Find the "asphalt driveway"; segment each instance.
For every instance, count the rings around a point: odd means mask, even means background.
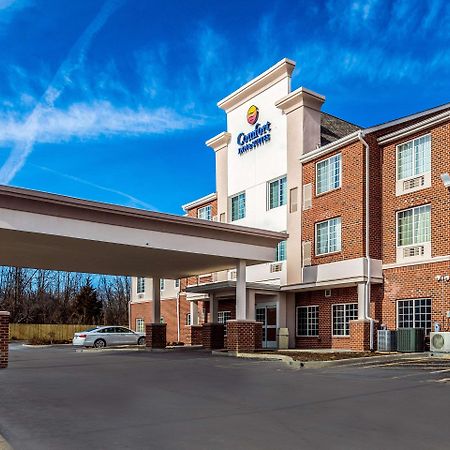
[[[15,344],[11,346],[11,363],[9,369],[0,371],[0,431],[16,450],[63,449],[203,449],[207,450],[234,449],[276,450],[284,449],[449,449],[448,425],[450,392],[450,368],[416,367],[355,367],[320,369],[292,369],[278,362],[251,361],[210,355],[201,351],[182,353],[155,353],[131,351],[105,352],[77,352],[66,346],[40,349],[23,347]]]

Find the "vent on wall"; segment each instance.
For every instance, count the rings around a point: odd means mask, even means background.
[[[325,297],[331,297],[331,289],[326,289],[324,292]]]
[[[425,251],[425,249],[423,245],[419,245],[417,246],[405,247],[403,250],[403,257],[405,258],[424,255]]]
[[[272,263],[270,266],[270,272],[272,273],[276,272],[280,272],[281,271],[283,266],[282,262],[278,262],[276,263]]]
[[[410,179],[409,179],[403,182],[403,189],[406,190],[414,189],[425,185],[425,178],[423,175],[418,177]]]

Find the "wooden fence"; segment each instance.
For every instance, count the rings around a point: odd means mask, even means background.
[[[55,342],[70,341],[73,339],[74,333],[90,329],[95,327],[95,325],[89,325],[57,324],[22,324],[10,323],[10,339],[23,340],[39,340]]]

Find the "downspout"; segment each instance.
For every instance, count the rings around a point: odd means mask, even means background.
[[[365,148],[365,252],[366,254],[365,258],[367,262],[367,277],[365,293],[365,304],[364,319],[369,320],[370,324],[369,338],[370,340],[370,350],[374,351],[374,319],[370,315],[370,301],[371,279],[370,243],[370,213],[369,208],[370,204],[369,200],[370,190],[370,176],[369,165],[370,161],[369,144],[364,139],[364,133],[360,130],[358,133],[358,138]]]
[[[179,290],[177,294],[176,305],[177,323],[177,343],[180,342],[180,292]]]

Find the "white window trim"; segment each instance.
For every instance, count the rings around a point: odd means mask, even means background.
[[[430,305],[430,310],[431,314],[430,321],[431,322],[430,327],[430,331],[433,331],[433,298],[431,297],[418,297],[414,298],[396,299],[396,330],[400,329],[399,326],[399,302],[404,301],[412,301],[414,302],[418,300],[430,300],[431,304]],[[413,328],[417,328],[415,326],[416,319],[415,321],[415,305],[413,302]]]
[[[330,255],[340,253],[342,252],[342,218],[341,216],[337,216],[318,222],[316,222],[314,227],[315,229],[314,256],[319,257]],[[330,221],[334,219],[340,219],[340,223],[341,227],[340,232],[341,232],[340,241],[340,246],[339,250],[335,250],[328,252],[321,253],[317,253],[317,247],[318,243],[317,234],[317,226],[320,224]]]
[[[243,219],[246,218],[247,205],[246,198],[246,190],[239,192],[230,196],[228,201],[229,213],[230,222],[235,222]],[[244,195],[245,206],[244,209],[244,215],[242,218],[238,218],[233,220],[232,207],[232,199],[241,195]]]
[[[319,326],[319,312],[320,308],[319,305],[298,305],[300,306],[296,306],[296,326],[295,324],[296,330],[296,337],[303,338],[318,338],[320,337]],[[318,334],[316,335],[304,335],[298,334],[298,309],[303,308],[311,308],[314,307],[318,308]]]
[[[421,261],[426,260],[431,258],[432,229],[432,210],[431,203],[427,203],[403,209],[396,212],[395,220],[396,224],[395,230],[396,248],[396,262],[406,262]],[[422,243],[399,246],[399,235],[398,231],[399,222],[398,215],[403,212],[416,209],[425,206],[430,206],[430,240]],[[424,255],[411,256],[407,257],[403,256],[403,249],[411,247],[415,247],[418,246],[424,246]]]
[[[342,152],[340,152],[335,154],[316,162],[315,167],[315,193],[316,197],[321,196],[333,191],[340,189],[342,186],[342,178],[343,174],[342,165]],[[339,180],[339,184],[338,186],[323,192],[319,193],[318,192],[318,165],[323,162],[331,159],[339,155],[340,155],[339,168],[339,174],[340,172]]]
[[[271,180],[267,181],[266,186],[266,210],[268,211],[287,205],[288,199],[288,195],[287,190],[288,192],[287,179],[287,175],[283,175],[283,176],[278,177]],[[272,183],[276,182],[280,182],[282,179],[286,179],[285,190],[286,190],[285,195],[285,202],[284,204],[280,204],[277,206],[271,207],[270,204],[270,187]]]
[[[204,220],[212,220],[212,206],[210,205],[206,205],[197,209],[197,218]],[[210,217],[204,218],[206,217],[200,217],[200,211],[206,211],[209,210],[209,214],[206,215]]]
[[[276,259],[275,263],[279,263],[283,262],[287,260],[287,240],[283,240],[285,241],[281,241],[277,244],[276,251],[276,257],[278,257],[278,252],[279,254],[278,248],[279,250],[279,245],[284,242],[284,247],[285,247],[284,251],[285,255],[284,254],[285,258],[281,260]]]
[[[332,338],[349,338],[350,336],[350,325],[349,327],[349,331],[348,335],[335,335],[334,332],[334,311],[333,307],[335,306],[348,305],[356,305],[356,306],[358,310],[358,305],[359,306],[357,302],[350,302],[348,303],[337,303],[331,304],[331,332]],[[356,319],[351,319],[352,320],[358,320]],[[345,312],[345,307],[344,309],[344,314]],[[349,319],[349,324],[350,322],[350,320]]]
[[[139,295],[145,294],[146,290],[146,284],[145,277],[139,276],[140,277],[136,277],[136,294]],[[140,285],[139,280],[142,279],[143,281],[143,289],[141,292],[139,289]]]
[[[412,142],[414,147],[414,141],[428,136],[430,137],[430,160],[432,163],[432,137],[430,132],[425,134],[406,141],[400,143],[395,146],[395,154],[396,162],[395,169],[396,191],[396,196],[400,196],[404,194],[419,191],[431,187],[431,170],[424,172],[411,176],[405,178],[399,179],[398,175],[399,159],[399,147],[408,144]],[[422,186],[418,186],[414,188],[404,189],[404,183],[408,181],[424,176],[424,183]]]
[[[137,317],[135,320],[135,331],[137,332],[141,332],[145,333],[145,319],[141,317]],[[138,321],[142,321],[143,323],[143,331],[139,331],[138,328],[138,324],[137,326]]]

